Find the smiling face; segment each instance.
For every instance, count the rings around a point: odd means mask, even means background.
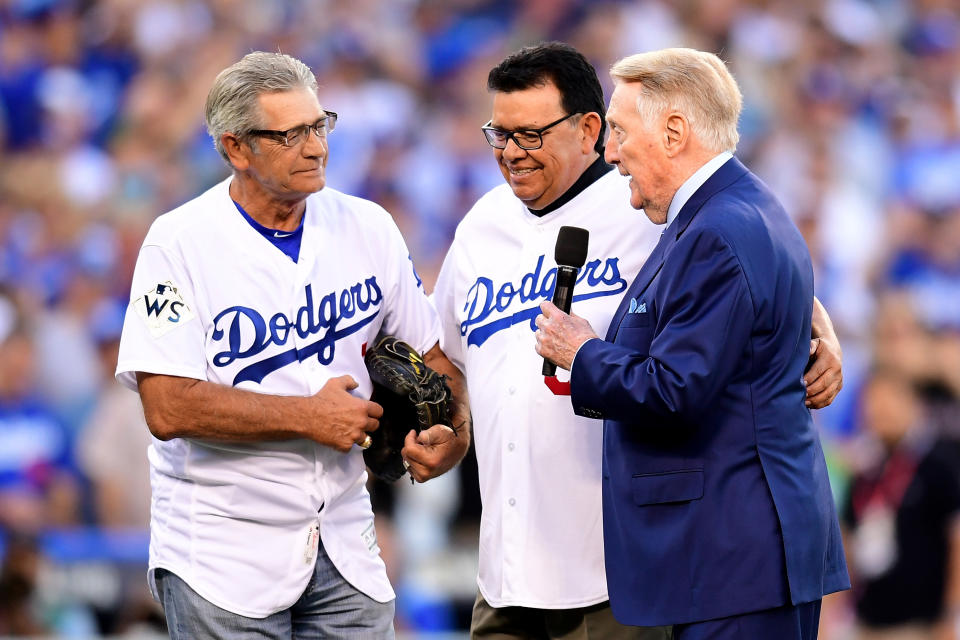
[[[325,187],[325,168],[328,150],[326,139],[318,137],[311,132],[304,141],[289,147],[271,137],[258,137],[255,142],[255,149],[245,145],[248,174],[270,198],[279,201],[301,200]],[[314,92],[305,88],[289,91],[261,94],[258,98],[262,117],[261,129],[285,130],[302,125],[315,123],[324,113]]]
[[[631,205],[637,209],[642,209],[653,223],[662,224],[666,221],[668,208],[679,183],[675,183],[674,169],[666,148],[667,136],[663,127],[657,126],[661,119],[657,117],[649,126],[643,120],[636,106],[641,87],[639,83],[621,82],[616,85],[607,114],[607,120],[611,130],[605,149],[605,158],[608,163],[614,164],[622,175],[630,177]]]
[[[520,149],[513,140],[508,140],[506,148],[493,150],[502,173],[516,196],[530,209],[537,210],[547,207],[571,187],[596,157],[593,147],[597,133],[592,133],[584,115],[571,117],[542,133],[542,148],[534,150]],[[507,131],[538,129],[567,115],[561,104],[561,93],[551,81],[544,85],[516,91],[494,93],[491,126]],[[595,128],[599,129],[599,118],[594,114]]]

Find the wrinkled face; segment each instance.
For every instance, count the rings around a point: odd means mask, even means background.
[[[323,188],[325,184],[325,169],[328,149],[326,139],[311,133],[297,144],[287,148],[279,139],[267,136],[259,136],[255,143],[256,150],[250,157],[250,171],[259,184],[275,198],[283,200],[300,199]],[[286,130],[302,125],[314,124],[324,113],[315,94],[306,88],[299,90],[261,94],[259,98],[262,117],[261,128],[271,130]]]
[[[573,116],[542,133],[542,147],[534,150],[520,149],[513,140],[508,140],[505,149],[493,149],[503,176],[517,197],[529,208],[537,210],[548,206],[571,187],[583,171],[584,143],[588,154],[594,143],[584,133],[582,116]],[[494,93],[491,126],[507,131],[538,129],[567,115],[561,104],[561,93],[551,81],[547,84],[513,92],[498,92]]]
[[[672,196],[669,160],[665,155],[663,134],[659,134],[656,122],[648,126],[641,117],[637,109],[637,101],[641,85],[637,83],[620,82],[615,87],[607,114],[607,121],[611,130],[605,148],[605,158],[608,163],[614,164],[622,175],[630,177],[631,205],[637,209],[642,209],[653,223],[662,224],[666,221],[667,213]]]

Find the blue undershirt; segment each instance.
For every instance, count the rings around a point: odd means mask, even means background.
[[[292,231],[285,231],[268,228],[255,221],[242,207],[239,203],[233,201],[236,207],[245,220],[258,232],[294,262],[298,261],[299,252],[303,233],[303,222],[306,211],[305,211],[297,228]]]

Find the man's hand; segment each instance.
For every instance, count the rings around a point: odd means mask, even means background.
[[[401,454],[413,479],[420,483],[443,474],[452,468],[463,458],[469,446],[468,430],[458,435],[449,426],[437,424],[417,434],[413,429],[407,434]]]
[[[830,405],[843,386],[842,371],[842,350],[828,314],[818,299],[814,298],[812,325],[813,338],[810,345],[810,357],[812,361],[804,377],[806,388],[806,406],[813,409],[819,409]]]
[[[383,409],[379,404],[354,396],[348,392],[358,387],[358,383],[350,375],[345,375],[328,380],[321,390],[311,398],[311,404],[316,410],[311,417],[315,416],[307,428],[309,438],[343,453],[349,452],[353,445],[361,445],[369,434],[379,428],[378,420],[383,414]]]
[[[555,306],[552,302],[546,301],[539,306],[543,314],[538,315],[535,322],[538,328],[536,335],[537,344],[536,349],[537,353],[553,362],[562,369],[569,370],[576,354],[581,345],[590,339],[599,337],[585,319],[575,315],[568,315]]]
[[[814,338],[810,344],[810,357],[814,360],[803,377],[806,385],[806,406],[816,410],[827,406],[831,403],[842,388],[842,354],[837,343],[828,341],[823,338]]]
[[[448,471],[459,463],[468,451],[471,440],[471,425],[469,404],[465,380],[462,373],[446,356],[440,348],[438,343],[423,355],[426,364],[432,369],[447,376],[447,381],[452,393],[453,412],[451,417],[455,430],[443,424],[434,425],[418,434],[412,430],[406,436],[401,454],[411,476],[415,481],[424,482]]]
[[[330,379],[318,393],[312,396],[284,396],[254,392],[196,379],[137,372],[137,379],[146,420],[152,434],[159,439],[192,438],[234,442],[284,441],[294,439],[309,439],[342,452],[348,452],[353,445],[363,443],[368,433],[377,430],[383,410],[380,405],[349,393],[357,387],[357,382],[349,375]]]

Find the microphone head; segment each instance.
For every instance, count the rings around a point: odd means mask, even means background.
[[[579,269],[584,265],[587,256],[589,235],[588,230],[572,226],[562,226],[559,231],[555,248],[555,260],[558,265],[573,267]]]

